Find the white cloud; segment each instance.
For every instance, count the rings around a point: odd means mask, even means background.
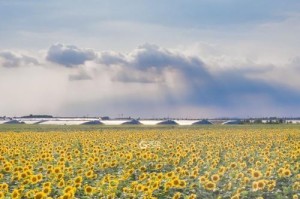
[[[38,65],[38,63],[37,59],[34,58],[26,55],[20,54],[22,55],[18,55],[12,52],[8,51],[2,51],[4,52],[0,52],[0,66],[7,67],[7,68],[14,67],[18,67],[22,65]]]

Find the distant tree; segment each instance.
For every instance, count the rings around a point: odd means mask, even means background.
[[[250,120],[248,119],[244,119],[246,120],[242,120],[241,123],[242,124],[250,124]]]
[[[254,122],[256,124],[262,124],[262,120],[260,119],[255,119]]]

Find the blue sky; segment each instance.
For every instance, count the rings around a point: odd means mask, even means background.
[[[33,113],[76,116],[87,115],[107,115],[116,116],[120,114],[136,117],[160,117],[167,116],[180,117],[261,116],[296,116],[300,108],[300,82],[297,76],[300,66],[299,54],[300,50],[300,2],[296,0],[281,1],[277,0],[244,1],[230,0],[198,0],[176,1],[162,0],[146,1],[142,0],[122,1],[113,0],[101,1],[92,0],[88,1],[75,0],[73,1],[0,1],[0,88],[4,97],[0,107],[0,115],[20,115]]]

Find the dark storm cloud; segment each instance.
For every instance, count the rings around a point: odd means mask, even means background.
[[[213,105],[217,106],[230,108],[238,105],[246,107],[248,103],[254,104],[258,104],[261,100],[265,100],[269,101],[273,105],[287,106],[294,105],[299,105],[300,96],[298,91],[292,89],[286,86],[275,83],[265,81],[257,79],[253,79],[246,77],[246,74],[241,74],[231,70],[219,74],[210,79],[204,84],[190,84],[190,86],[192,91],[187,98],[187,103],[202,105]]]
[[[51,62],[59,64],[68,67],[72,67],[84,64],[86,61],[95,59],[97,56],[95,52],[91,50],[83,49],[81,49],[73,45],[54,44],[49,48],[46,59]]]
[[[3,60],[2,65],[4,67],[10,68],[22,66],[20,65],[28,65],[32,64],[33,65],[37,65],[38,63],[38,61],[34,58],[29,56],[23,55],[17,55],[11,52],[7,51],[3,52],[0,52],[0,59],[2,59]]]
[[[204,64],[199,58],[186,56],[182,54],[172,52],[168,50],[155,45],[148,44],[144,44],[131,53],[127,54],[113,53],[101,53],[100,57],[101,58],[97,60],[102,64],[108,66],[114,65],[118,65],[122,67],[122,70],[119,70],[117,74],[113,78],[114,81],[129,82],[145,83],[156,82],[161,82],[162,77],[160,77],[165,70],[171,70],[175,69],[181,71],[185,76],[196,75],[198,80],[192,79],[191,80],[199,81],[199,79],[206,79],[210,77],[210,75],[205,68]]]
[[[122,70],[119,70],[113,78],[113,81],[143,83],[159,83],[164,82],[163,70],[174,70],[181,74],[181,79],[178,79],[177,84],[183,84],[189,92],[182,95],[182,103],[188,104],[201,105],[226,106],[231,107],[250,103],[254,104],[260,100],[266,99],[272,103],[280,105],[300,105],[300,94],[296,91],[290,88],[274,82],[270,82],[255,78],[249,78],[249,74],[263,73],[274,70],[274,66],[267,66],[267,71],[257,66],[248,66],[244,69],[239,68],[226,70],[215,74],[208,71],[208,66],[197,57],[193,56],[187,56],[182,53],[176,53],[166,49],[159,47],[155,45],[145,44],[128,54],[122,54],[114,53],[110,54],[109,59],[99,59],[100,63],[108,66],[115,65],[121,66]],[[173,96],[170,96],[170,101]]]
[[[132,58],[133,59],[131,63],[134,66],[139,69],[157,68],[160,69],[165,67],[186,68],[186,67],[191,68],[203,68],[202,66],[203,64],[201,60],[195,57],[189,57],[185,56],[182,54],[171,52],[169,50],[161,48],[155,45],[147,44],[145,44],[137,48],[136,52],[133,53]]]

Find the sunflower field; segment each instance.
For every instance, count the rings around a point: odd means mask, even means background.
[[[253,128],[246,129],[238,128],[207,128],[173,128],[151,129],[143,128],[125,129],[112,129],[67,132],[63,131],[43,132],[0,132],[0,199],[7,198],[59,198],[63,199],[78,198],[171,198],[179,199],[208,198],[300,198],[300,129],[275,129]]]

